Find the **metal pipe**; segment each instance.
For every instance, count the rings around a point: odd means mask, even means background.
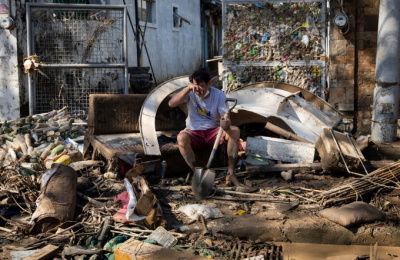
[[[26,4],[28,5],[36,8],[40,7],[47,8],[51,8],[70,9],[78,9],[78,10],[87,8],[90,9],[100,9],[98,10],[107,9],[115,9],[120,10],[124,8],[126,6],[120,5],[109,5],[81,4],[61,4],[43,3],[31,3],[31,2]]]
[[[31,40],[32,35],[31,34],[31,9],[29,3],[26,8],[26,12],[27,32],[27,55],[28,57],[31,56],[31,51],[32,47]],[[32,80],[30,75],[28,72],[28,93],[29,111],[29,115],[33,115],[34,113],[34,98],[33,91]]]
[[[40,67],[47,68],[122,68],[126,67],[126,64],[124,63],[107,64],[105,63],[72,63],[68,64],[41,64]]]
[[[128,59],[129,55],[128,50],[128,44],[127,37],[128,39],[127,24],[127,8],[125,5],[124,11],[124,15],[123,20],[124,18],[124,31],[123,29],[124,37],[124,52],[126,56],[124,56],[124,63],[125,69],[124,67],[125,79],[124,94],[128,94],[129,92],[129,78],[128,69],[129,63]]]
[[[352,173],[351,172],[348,167],[346,161],[344,157],[340,146],[337,140],[335,134],[334,136],[334,132],[331,128],[330,131],[330,132],[335,143],[337,147],[341,158],[345,166],[348,173]]]
[[[345,136],[346,134],[348,140],[352,146],[357,156],[357,157],[361,164],[367,176],[369,174],[368,170],[366,168],[361,158],[357,148],[353,141],[350,137],[348,133],[345,133]]]
[[[141,61],[140,44],[140,27],[139,23],[138,8],[138,0],[135,0],[135,16],[136,34],[136,39],[137,57],[137,67],[141,67]]]
[[[380,4],[378,28],[378,44],[376,58],[376,66],[375,83],[373,107],[373,111],[371,127],[371,139],[375,141],[386,142],[392,142],[396,140],[397,136],[398,103],[399,85],[399,55],[400,15],[400,1],[396,0],[381,0]]]

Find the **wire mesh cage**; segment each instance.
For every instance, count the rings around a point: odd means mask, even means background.
[[[228,79],[228,89],[229,91],[243,86],[249,84],[266,81],[282,82],[294,85],[308,90],[318,95],[321,95],[320,88],[323,67],[319,66],[298,66],[294,67],[286,66],[270,66],[264,67],[256,66],[234,67]]]
[[[70,113],[80,115],[87,112],[89,93],[120,94],[126,92],[128,81],[127,83],[126,24],[126,16],[124,7],[97,6],[91,5],[71,5],[43,4],[35,5],[30,3],[29,14],[30,45],[31,53],[36,54],[42,65],[32,81],[32,87],[34,94],[35,113],[41,113],[67,106]]]
[[[286,3],[283,2],[279,3],[265,3],[231,4],[227,6],[224,45],[224,58],[231,61],[276,61],[285,62],[289,60],[318,60],[320,55],[325,51],[321,39],[323,35],[324,25],[321,14],[322,2],[312,2]]]
[[[46,75],[39,74],[35,77],[36,87],[36,108],[38,113],[61,109],[67,105],[69,112],[77,117],[84,116],[87,112],[89,99],[89,95],[97,93],[120,94],[124,94],[124,70],[120,68],[47,68],[42,72]]]
[[[227,69],[226,85],[227,91],[249,84],[262,81],[270,81],[283,82],[304,88],[323,98],[325,97],[325,83],[326,27],[326,2],[315,0],[269,0],[265,1],[225,0],[223,10],[224,30],[223,57],[224,65]]]

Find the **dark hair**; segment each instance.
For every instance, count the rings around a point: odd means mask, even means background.
[[[211,78],[209,73],[207,71],[203,70],[197,70],[199,71],[195,71],[189,78],[189,79],[192,84],[194,79],[197,83],[205,82],[203,83],[207,83],[209,82]]]

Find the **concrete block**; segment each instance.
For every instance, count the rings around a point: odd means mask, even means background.
[[[167,248],[140,241],[134,239],[130,239],[118,247],[114,250],[115,260],[159,260],[157,259],[170,260],[182,259],[189,260],[205,260],[210,258],[207,258]]]
[[[284,162],[299,163],[312,163],[314,159],[315,151],[314,145],[312,144],[301,142],[267,137],[261,136],[255,138],[249,137],[247,138],[246,149],[246,155],[248,155],[275,160],[279,160]]]

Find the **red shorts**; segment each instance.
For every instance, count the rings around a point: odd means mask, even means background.
[[[196,149],[204,147],[213,147],[216,138],[220,127],[216,127],[218,128],[214,128],[205,130],[192,130],[186,129],[181,131],[181,133],[184,132],[189,134],[191,142],[192,149]],[[224,144],[225,142],[225,131],[223,131],[220,140],[219,144]]]

